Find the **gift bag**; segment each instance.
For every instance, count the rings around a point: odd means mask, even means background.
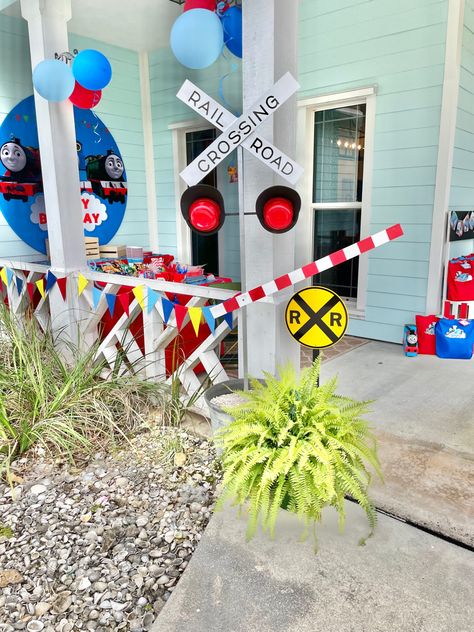
[[[447,300],[459,302],[474,301],[474,261],[469,257],[462,257],[450,260],[448,264],[447,285]]]
[[[435,326],[439,319],[437,316],[433,315],[426,316],[420,315],[416,315],[416,325],[418,340],[418,354],[435,355],[436,353],[436,347]]]
[[[456,359],[471,359],[473,353],[474,335],[474,321],[466,320],[452,320],[443,318],[439,320],[435,327],[436,347],[436,353],[438,357]]]

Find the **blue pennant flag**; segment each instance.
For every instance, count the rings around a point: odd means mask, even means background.
[[[113,294],[106,293],[106,299],[110,315],[113,317],[115,308],[116,300],[116,296],[117,295]]]
[[[57,281],[57,277],[50,271],[48,271],[47,275],[45,292],[48,293]]]
[[[6,268],[7,280],[9,286],[11,282],[13,277],[13,272],[11,269],[7,268]]]
[[[150,314],[155,306],[157,302],[160,297],[160,294],[156,291],[150,288],[148,288],[148,314]]]
[[[167,323],[174,309],[174,303],[163,297],[162,299],[163,313],[163,319],[165,324]]]
[[[102,293],[102,289],[97,288],[94,284],[93,291],[93,303],[94,309],[96,309],[99,303]]]
[[[215,320],[216,320],[212,315],[210,307],[203,307],[202,310],[206,323],[207,323],[212,334],[214,334],[215,330]]]
[[[23,280],[17,276],[15,278],[17,290],[19,295],[21,294],[24,284]]]
[[[226,321],[232,331],[233,327],[234,328],[233,316],[233,312],[232,312],[225,314],[223,317],[224,321]]]

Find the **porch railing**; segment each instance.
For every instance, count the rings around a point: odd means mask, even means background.
[[[208,334],[187,357],[174,362],[171,374],[167,367],[165,350],[171,346],[180,354],[179,332],[174,311],[165,324],[157,302],[151,310],[141,304],[134,295],[130,302],[128,311],[116,318],[107,334],[101,333],[101,322],[108,309],[106,294],[117,294],[123,285],[132,291],[134,287],[143,286],[164,295],[176,295],[189,297],[188,307],[203,307],[209,301],[224,301],[237,293],[216,287],[208,287],[129,277],[85,271],[80,272],[90,283],[78,297],[78,271],[67,275],[66,298],[64,303],[56,284],[43,298],[36,294],[36,301],[32,303],[28,287],[45,277],[50,269],[46,265],[24,261],[0,259],[0,268],[5,267],[14,274],[9,284],[2,283],[2,299],[7,298],[11,311],[19,318],[34,317],[43,330],[54,325],[55,312],[60,305],[64,311],[72,309],[83,339],[90,343],[98,340],[97,360],[103,360],[109,372],[119,366],[122,372],[132,371],[141,375],[146,379],[171,381],[177,377],[188,395],[192,395],[201,389],[203,378],[207,377],[214,384],[228,379],[220,353],[221,344],[231,330],[227,322],[216,323],[215,331]],[[143,346],[139,345],[131,330],[132,325],[141,315],[143,319]],[[100,283],[102,291],[98,302],[94,307],[93,286]],[[195,369],[200,364],[205,371],[197,376]],[[190,321],[187,312],[180,330]],[[20,292],[17,283],[16,278],[20,279]]]

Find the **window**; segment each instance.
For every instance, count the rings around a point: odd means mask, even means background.
[[[365,104],[347,105],[314,111],[314,161],[312,204],[315,213],[314,230],[314,250],[315,258],[319,258],[359,240],[361,233],[366,117],[366,108]],[[333,290],[341,296],[354,302],[358,299],[359,277],[359,259],[355,258],[334,268],[321,273],[314,278],[315,284],[322,285]]]

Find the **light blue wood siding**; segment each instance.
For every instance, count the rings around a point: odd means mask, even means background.
[[[139,75],[138,56],[136,52],[70,34],[70,49],[95,48],[101,50],[109,59],[112,65],[113,75],[111,83],[105,88],[101,102],[95,111],[111,131],[121,151],[127,172],[129,192],[126,214],[119,231],[112,241],[116,243],[149,246],[149,240],[145,178],[143,154],[143,132]],[[19,101],[33,93],[27,26],[24,20],[0,14],[0,124],[8,113]],[[33,254],[35,252],[18,238],[9,227],[0,212],[0,256],[16,256]]]
[[[457,117],[450,198],[450,206],[451,210],[468,211],[474,210],[474,0],[466,0],[462,47],[459,94]],[[456,256],[472,253],[474,246],[473,239],[451,244],[451,255]]]
[[[406,235],[401,240],[373,252],[369,257],[368,293],[364,320],[352,319],[349,330],[351,334],[397,342],[401,341],[404,323],[413,321],[415,313],[424,312],[426,297],[442,92],[448,0],[400,0],[396,4],[391,0],[364,1],[344,0],[303,0],[301,5],[299,77],[302,88],[300,96],[305,98],[373,85],[377,85],[372,206],[370,216],[370,228],[372,233],[396,222],[402,223]]]
[[[185,78],[190,80],[215,99],[222,103],[219,93],[220,80],[224,78],[222,86],[225,98],[232,109],[237,110],[241,107],[241,68],[240,61],[229,53],[225,53],[217,62],[207,69],[195,71],[186,68],[179,64],[169,49],[159,49],[149,56],[153,123],[158,219],[158,233],[160,249],[177,256],[176,222],[177,218],[177,201],[175,197],[175,178],[173,160],[172,132],[169,128],[170,124],[185,121],[200,120],[206,127],[206,122],[175,97]],[[229,243],[229,250],[226,254],[226,267],[220,274],[228,274],[234,278],[239,266],[235,262],[238,251],[238,235],[235,239],[236,222],[230,217],[225,226],[225,243]],[[232,199],[235,194],[232,190]]]

